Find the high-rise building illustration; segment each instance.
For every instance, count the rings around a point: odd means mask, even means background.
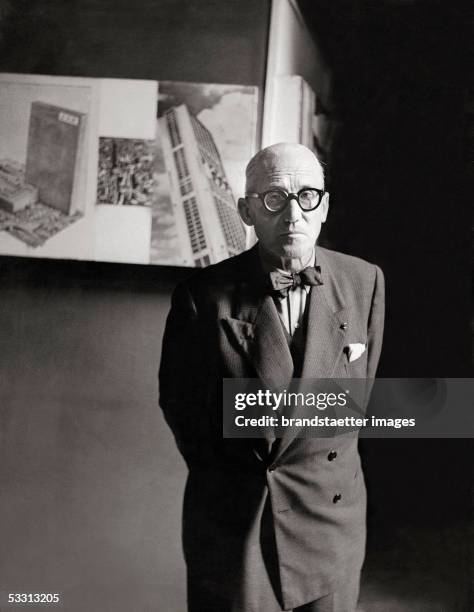
[[[245,249],[245,232],[236,209],[236,203],[226,176],[219,153],[209,130],[183,104],[171,108],[159,119],[161,140],[165,163],[170,185],[171,198],[177,224],[179,239],[183,247],[184,265],[202,267],[239,253]]]
[[[38,188],[38,197],[41,202],[66,214],[70,215],[77,211],[82,212],[84,208],[84,204],[77,196],[81,159],[81,152],[85,129],[86,114],[72,110],[37,101],[31,103],[25,175],[25,182]]]

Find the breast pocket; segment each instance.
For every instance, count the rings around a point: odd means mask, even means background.
[[[348,343],[344,348],[343,360],[345,373],[348,378],[357,377],[365,377],[367,373],[367,360],[368,358],[367,343],[362,341]]]

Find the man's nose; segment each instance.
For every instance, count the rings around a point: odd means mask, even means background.
[[[293,197],[291,197],[288,202],[286,207],[284,211],[284,220],[288,223],[293,223],[297,221],[301,218],[301,210],[297,200]]]

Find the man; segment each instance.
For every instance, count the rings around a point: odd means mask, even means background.
[[[165,332],[160,377],[160,403],[189,469],[183,512],[183,544],[188,573],[188,604],[190,612],[275,612],[282,610],[348,612],[355,610],[365,546],[365,513],[366,495],[355,434],[328,439],[250,440],[222,439],[222,378],[259,378],[267,387],[286,389],[293,377],[312,378],[374,377],[381,349],[384,306],[383,275],[377,267],[359,259],[320,248],[315,244],[329,211],[322,167],[312,152],[301,145],[281,143],[262,150],[247,165],[246,197],[239,200],[239,210],[244,223],[254,227],[259,241],[251,250],[201,271],[175,289]],[[355,356],[349,348],[359,347]]]

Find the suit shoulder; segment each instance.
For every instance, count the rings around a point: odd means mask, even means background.
[[[318,247],[318,251],[328,263],[332,271],[338,276],[345,276],[354,277],[352,276],[373,278],[378,267],[374,264],[358,257],[320,247]]]
[[[327,272],[328,284],[333,288],[334,294],[339,297],[336,302],[363,308],[364,312],[370,308],[375,295],[384,295],[384,281],[382,272],[377,266],[360,258],[327,249],[318,249],[318,257],[321,262],[323,280]]]
[[[383,291],[384,283],[384,275],[380,268],[376,265],[360,258],[335,251],[318,247],[321,263],[328,267],[329,271],[345,295],[361,293],[365,295],[371,295],[376,287]]]

